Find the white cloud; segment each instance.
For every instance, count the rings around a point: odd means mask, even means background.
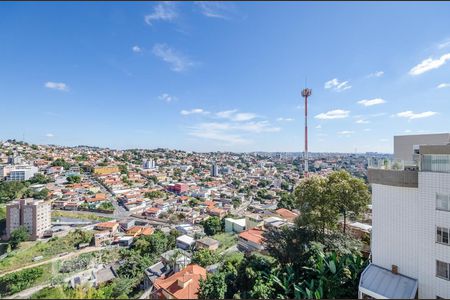
[[[171,69],[176,72],[181,72],[186,70],[195,64],[188,58],[174,50],[165,44],[156,44],[153,48],[153,54],[160,58],[169,64]]]
[[[209,112],[204,110],[200,108],[196,108],[196,109],[187,110],[183,110],[179,113],[182,115],[184,115],[199,114],[204,115],[209,114]]]
[[[336,110],[329,111],[325,113],[321,113],[315,116],[316,119],[323,119],[321,120],[330,119],[338,119],[347,118],[349,115],[350,111],[338,109]]]
[[[340,82],[337,78],[335,78],[333,79],[328,81],[324,84],[324,88],[327,89],[332,89],[338,92],[340,92],[351,88],[352,86],[349,85],[349,81]]]
[[[142,48],[140,48],[140,47],[136,45],[132,47],[132,51],[136,53],[138,53],[142,52]]]
[[[450,87],[450,83],[442,83],[438,85],[437,88],[439,89],[443,88],[447,88]]]
[[[369,78],[376,77],[380,77],[384,75],[384,71],[379,71],[372,73],[366,76]]]
[[[395,115],[398,117],[406,118],[410,120],[414,119],[425,118],[433,116],[437,114],[437,112],[429,111],[424,112],[420,113],[415,113],[412,111],[406,111],[398,113]]]
[[[362,130],[368,132],[372,130],[371,128],[366,128]]]
[[[196,1],[195,3],[200,9],[200,11],[204,16],[212,18],[218,18],[227,20],[232,18],[233,15],[236,15],[237,11],[235,6],[231,3],[222,2],[216,1]]]
[[[352,135],[353,133],[354,135],[354,131],[344,130],[345,131],[341,131],[337,132],[338,135],[347,136],[347,137]]]
[[[50,133],[47,133],[46,136],[47,137],[51,138],[54,137],[54,134]]]
[[[440,58],[436,59],[432,59],[431,57],[424,60],[409,71],[409,74],[415,76],[415,75],[419,75],[426,72],[431,70],[436,69],[442,66],[449,60],[450,60],[450,53],[449,53],[442,55]]]
[[[68,91],[69,89],[69,87],[64,83],[50,82],[46,82],[45,85],[46,88],[58,90],[63,91]]]
[[[448,41],[438,44],[437,48],[440,49],[446,48],[446,47],[450,46],[450,41]]]
[[[168,103],[172,102],[173,101],[177,100],[177,98],[166,93],[161,94],[163,95],[158,96],[158,99],[162,100]]]
[[[278,120],[276,121],[285,122],[290,122],[295,120],[292,118],[288,118],[280,117],[276,119]]]
[[[383,99],[379,98],[375,98],[373,99],[364,99],[357,102],[359,104],[366,106],[370,106],[382,104],[387,102]]]
[[[366,124],[370,123],[370,121],[361,119],[360,119],[355,122],[358,124]]]
[[[240,122],[228,123],[210,122],[198,124],[190,128],[189,135],[208,139],[227,142],[233,144],[246,144],[251,142],[251,139],[243,135],[246,134],[253,134],[277,132],[281,129],[277,127],[272,127],[268,121],[259,121],[257,122],[252,122],[238,123]]]
[[[234,109],[235,110],[230,110],[218,112],[216,114],[217,117],[227,119],[238,122],[244,121],[248,121],[253,119],[257,117],[257,115],[253,113],[238,113],[238,110]]]
[[[320,124],[315,127],[317,129],[321,129],[322,127]]]
[[[145,16],[145,22],[150,25],[152,25],[153,21],[170,21],[168,22],[175,20],[178,16],[178,14],[176,10],[175,3],[166,1],[168,2],[163,2],[156,5],[152,13]]]
[[[388,142],[389,140],[390,139],[383,138],[378,140],[381,142]]]
[[[403,133],[411,133],[412,131],[408,129],[403,131],[405,132]]]

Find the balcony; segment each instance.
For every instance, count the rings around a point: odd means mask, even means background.
[[[369,159],[368,164],[368,177],[369,183],[386,185],[390,186],[405,187],[418,188],[418,175],[419,167],[417,163],[413,161],[394,160],[382,159]]]

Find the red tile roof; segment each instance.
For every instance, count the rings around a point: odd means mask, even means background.
[[[263,240],[264,240],[263,235],[264,231],[261,229],[257,228],[253,228],[242,232],[239,235],[239,237],[249,241],[253,242],[257,244],[262,244]]]
[[[200,278],[205,279],[207,271],[202,267],[195,264],[191,264],[182,270],[165,279],[160,278],[156,279],[154,285],[157,290],[160,289],[172,295],[176,299],[198,299],[198,295],[199,283]],[[164,293],[158,293],[160,297],[164,297]],[[180,286],[180,283],[184,283],[184,287]]]

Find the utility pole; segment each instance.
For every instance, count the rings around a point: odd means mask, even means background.
[[[308,165],[308,126],[307,122],[308,110],[308,97],[312,95],[312,90],[307,88],[304,88],[301,93],[302,97],[304,97],[305,101],[305,129],[304,127],[305,133],[305,140],[304,159],[304,173],[305,177],[308,177],[308,170],[309,172]]]

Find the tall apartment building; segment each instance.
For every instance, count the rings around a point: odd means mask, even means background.
[[[156,168],[156,163],[153,159],[149,159],[145,161],[144,162],[144,166],[143,164],[144,169],[149,169],[151,170]]]
[[[6,234],[9,239],[11,232],[21,226],[23,226],[27,228],[31,240],[35,240],[42,237],[46,231],[51,229],[51,205],[41,200],[25,199],[21,199],[12,202],[7,205],[6,216]]]
[[[369,181],[372,185],[372,211],[371,264],[362,272],[359,288],[359,297],[364,299],[373,298],[426,298],[431,299],[450,298],[450,243],[449,239],[450,225],[450,134],[431,134],[427,135],[394,136],[394,161],[390,162],[386,160],[375,163],[369,163],[368,175]]]
[[[219,169],[216,163],[213,163],[211,166],[211,171],[210,173],[211,177],[218,177],[219,175]]]

